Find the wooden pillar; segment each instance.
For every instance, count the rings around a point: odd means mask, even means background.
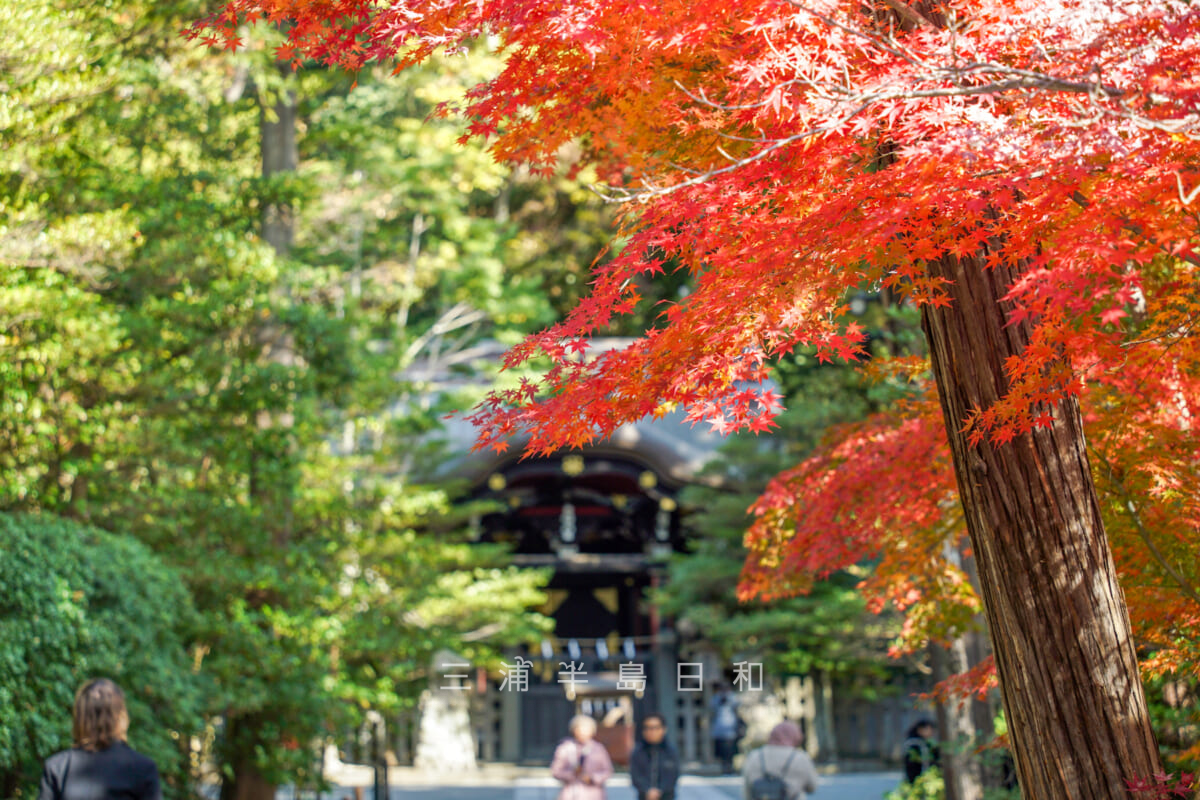
[[[505,691],[500,693],[500,741],[499,756],[501,760],[514,763],[518,762],[521,758],[522,724],[522,704],[524,696],[524,692]]]

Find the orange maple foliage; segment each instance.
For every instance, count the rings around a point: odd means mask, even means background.
[[[750,511],[757,517],[745,540],[749,552],[738,591],[742,598],[774,599],[811,585],[812,577],[822,577],[872,558],[880,561],[862,585],[870,610],[878,612],[887,604],[906,612],[905,623],[896,651],[911,652],[929,640],[946,641],[971,624],[971,618],[979,612],[979,603],[964,572],[946,557],[946,547],[957,547],[966,532],[955,488],[955,479],[936,398],[927,395],[916,401],[900,404],[889,412],[831,431],[828,444],[794,468],[777,476]]]
[[[876,570],[861,586],[874,610],[889,604],[907,614],[896,651],[912,651],[930,640],[946,642],[969,626],[980,602],[947,548],[958,549],[965,533],[942,416],[935,396],[929,391],[919,399],[829,433],[826,444],[801,464],[775,478],[752,509],[757,518],[746,538],[749,553],[740,586],[742,597],[776,597],[867,558],[878,559]],[[1173,327],[1165,337],[1149,325],[1126,337],[1126,358],[1109,366],[1085,356],[1077,369],[1089,378],[1084,396],[1090,455],[1110,541],[1147,673],[1200,676],[1200,428],[1195,417],[1200,407],[1200,343]],[[978,670],[974,677],[985,684],[955,678],[950,693],[979,692],[996,679],[994,669]],[[1144,300],[1148,306],[1162,299],[1163,281],[1154,281]]]
[[[863,332],[838,320],[846,289],[868,282],[891,288],[920,304],[946,302],[924,262],[945,253],[974,253],[987,242],[991,259],[1029,264],[1012,294],[1014,316],[1038,320],[1036,339],[1023,358],[1009,365],[1013,386],[1008,399],[968,420],[973,435],[1002,441],[1051,419],[1043,410],[1056,398],[1079,392],[1083,378],[1057,356],[1115,345],[1115,331],[1142,285],[1144,265],[1165,252],[1195,262],[1198,159],[1200,9],[1179,0],[1135,0],[1117,7],[1091,0],[954,0],[931,6],[886,2],[873,13],[848,0],[735,0],[704,4],[674,0],[495,0],[465,3],[454,0],[229,0],[223,11],[188,32],[215,46],[235,42],[241,22],[261,17],[288,26],[286,51],[355,70],[371,62],[396,61],[398,70],[439,50],[455,51],[488,32],[507,58],[502,73],[470,92],[463,109],[473,134],[491,137],[496,156],[549,168],[566,142],[581,142],[614,196],[641,200],[625,217],[626,247],[596,274],[592,295],[565,320],[511,351],[509,364],[546,354],[554,363],[542,381],[494,395],[475,417],[485,444],[501,449],[515,432],[528,432],[533,451],[583,445],[670,402],[721,430],[768,427],[778,398],[738,388],[765,379],[769,360],[801,344],[817,347],[822,358],[856,358]],[[669,266],[690,271],[694,289],[685,302],[663,308],[663,324],[620,350],[580,359],[573,346],[638,304],[637,279]],[[872,169],[882,145],[891,150],[888,169]],[[877,23],[884,12],[898,16],[890,29]]]

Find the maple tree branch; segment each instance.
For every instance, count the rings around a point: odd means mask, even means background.
[[[1164,332],[1163,334],[1147,338],[1123,342],[1121,346],[1127,348],[1134,347],[1140,345],[1160,342],[1168,339],[1172,345],[1189,337],[1200,322],[1200,317],[1194,316],[1188,319],[1188,323],[1173,331]]]
[[[881,95],[879,99],[907,99],[964,96],[987,94],[997,94],[1016,89],[1039,89],[1049,91],[1076,93],[1091,93],[1096,87],[1092,84],[1076,81],[1072,81],[1035,73],[1021,74],[1026,71],[1007,69],[1005,74],[1014,74],[1018,76],[1008,80],[970,86],[921,90],[908,90],[891,96]]]
[[[1174,174],[1179,192],[1181,202],[1185,205],[1190,205],[1200,194],[1200,183],[1192,191],[1185,194],[1182,178],[1177,170]]]
[[[909,51],[900,47],[890,34],[885,38],[843,24],[829,16],[813,9],[798,0],[788,0],[789,4],[813,16],[831,27],[867,41],[879,48],[915,66],[924,66],[925,62],[917,58]]]
[[[790,5],[818,19],[828,26],[868,42],[875,47],[926,71],[924,75],[914,78],[913,84],[949,82],[961,89],[957,91],[944,89],[910,90],[899,97],[879,96],[875,100],[960,96],[997,93],[1018,89],[1030,89],[1081,94],[1087,94],[1092,100],[1093,116],[1107,115],[1126,120],[1144,129],[1156,129],[1193,136],[1192,130],[1200,124],[1200,115],[1190,114],[1179,120],[1155,120],[1137,112],[1124,102],[1120,104],[1121,111],[1096,104],[1097,97],[1118,98],[1126,94],[1126,90],[1101,82],[1099,65],[1094,65],[1090,71],[1094,77],[1090,80],[1081,78],[1071,79],[991,62],[980,62],[958,65],[957,29],[956,18],[952,18],[948,26],[935,26],[930,21],[899,0],[884,0],[904,18],[923,27],[948,31],[952,62],[948,65],[932,65],[902,45],[890,34],[882,36],[845,24],[796,0],[788,0]],[[1010,77],[1005,81],[992,81],[979,87],[962,90],[963,78],[985,74],[999,78]],[[825,99],[835,99],[826,93],[820,93]],[[772,90],[773,95],[785,84],[781,84]],[[818,88],[816,83],[809,83],[814,89]],[[1076,106],[1084,117],[1082,107]]]
[[[772,140],[764,136],[752,137],[741,136],[717,130],[716,134],[722,138],[730,140],[756,144],[764,144]]]
[[[990,62],[973,62],[964,65],[936,66],[921,64],[927,71],[906,86],[882,86],[870,91],[853,92],[848,75],[842,84],[798,77],[772,85],[765,98],[754,103],[728,104],[710,99],[702,88],[695,93],[675,79],[675,86],[691,100],[710,109],[728,112],[759,109],[771,105],[786,88],[795,86],[808,88],[818,97],[852,109],[832,116],[822,125],[776,140],[754,155],[735,160],[722,151],[721,156],[734,163],[720,169],[708,171],[687,170],[694,178],[666,187],[655,187],[646,192],[630,192],[619,190],[612,194],[599,193],[611,201],[644,200],[669,193],[754,162],[797,140],[835,131],[873,105],[892,101],[1001,94],[1016,90],[1029,90],[1089,95],[1094,100],[1097,95],[1120,97],[1124,90],[1092,81],[1065,78]],[[889,52],[902,55],[895,47],[865,33],[856,32]],[[980,77],[985,75],[994,79],[987,82],[963,85],[963,77]],[[852,32],[849,28],[816,12],[811,12],[827,23]],[[722,134],[726,138],[757,142],[768,141]],[[952,84],[923,88],[915,88],[924,84]],[[801,7],[795,0],[789,0],[794,5]],[[910,63],[920,63],[910,58]],[[1113,112],[1097,107],[1100,111]]]
[[[1141,128],[1158,128],[1173,132],[1184,132],[1194,125],[1194,114],[1179,120],[1151,120],[1128,110],[1128,103],[1121,102],[1118,109],[1096,102],[1101,98],[1118,99],[1127,93],[1119,87],[1103,84],[1099,67],[1093,65],[1091,78],[1067,78],[989,61],[959,64],[956,42],[957,26],[952,20],[947,30],[951,37],[951,64],[934,64],[921,59],[889,34],[882,36],[847,25],[796,0],[787,0],[790,5],[818,19],[826,25],[860,39],[918,68],[922,72],[900,85],[884,85],[856,93],[848,72],[840,82],[801,75],[775,84],[763,91],[763,99],[750,103],[723,103],[709,98],[702,87],[693,93],[676,79],[675,86],[694,102],[711,109],[727,112],[753,110],[779,104],[781,96],[791,87],[806,89],[810,96],[832,102],[834,107],[823,124],[774,141],[752,155],[737,160],[718,148],[719,154],[731,164],[711,171],[687,170],[691,178],[668,186],[650,186],[644,178],[645,191],[605,188],[600,195],[612,201],[645,200],[697,184],[755,162],[789,144],[805,138],[834,131],[874,105],[897,101],[1004,94],[1008,92],[1026,90],[1087,95],[1091,100],[1090,115],[1084,105],[1073,104],[1081,118],[1108,115],[1126,119]],[[901,0],[885,0],[889,7],[911,23],[934,29],[941,29]],[[783,62],[788,60],[766,36],[767,44]],[[1180,195],[1190,202],[1200,189],[1185,197],[1180,180]]]
[[[1001,75],[1014,75],[1028,78],[1038,86],[1052,90],[1093,94],[1099,92],[1108,96],[1120,96],[1127,93],[1118,87],[1103,84],[1098,80],[1089,81],[1064,79],[1033,70],[1026,70],[992,62],[975,62],[961,66],[957,65],[957,25],[953,24],[945,28],[933,24],[930,20],[899,0],[883,0],[907,20],[931,30],[946,30],[951,36],[952,61],[949,66],[933,66],[927,61],[919,58],[910,50],[904,47],[890,34],[884,37],[839,22],[830,16],[815,10],[799,0],[788,0],[789,4],[813,16],[831,27],[866,41],[886,52],[904,60],[910,64],[926,68],[931,74],[926,76],[924,80],[937,80],[938,75],[960,77],[967,74],[983,72]],[[1099,70],[1094,67],[1092,71],[1099,78]]]
[[[1157,248],[1167,256],[1179,259],[1200,268],[1200,257],[1192,254],[1175,252],[1163,245],[1148,238],[1140,226],[1122,218],[1122,227],[1142,242]],[[1090,208],[1091,202],[1080,192],[1075,190],[1069,198],[1083,209]]]
[[[1122,489],[1125,506],[1138,534],[1156,561],[1178,585],[1187,597],[1200,607],[1200,594],[1194,586],[1188,581],[1186,577],[1172,566],[1161,551],[1153,541],[1142,520],[1136,506]]]
[[[1120,102],[1119,107],[1125,113],[1118,113],[1114,110],[1101,106],[1096,107],[1103,114],[1128,121],[1145,130],[1160,130],[1168,133],[1182,135],[1194,139],[1200,138],[1200,114],[1190,114],[1178,119],[1168,120],[1160,120],[1154,119],[1134,109],[1127,102]]]
[[[673,193],[681,189],[705,183],[714,177],[732,172],[757,161],[797,141],[819,135],[834,129],[844,123],[839,122],[837,126],[833,125],[822,126],[773,141],[770,145],[755,153],[719,169],[706,171],[686,180],[663,187],[648,186],[644,191],[627,190],[620,187],[602,186],[597,185],[593,187],[597,194],[606,200],[619,202],[638,201],[644,202],[654,198]],[[855,116],[866,108],[865,104],[850,116]]]
[[[973,62],[962,66],[940,67],[938,71],[960,75],[983,74],[1001,76],[1013,76],[1028,80],[1027,88],[1040,88],[1052,91],[1093,95],[1098,93],[1106,96],[1115,97],[1123,96],[1126,92],[1118,87],[1104,84],[1096,80],[1068,79],[1054,76],[1040,71],[1017,68],[993,62]]]
[[[606,187],[596,192],[606,200],[621,202],[633,200],[643,201],[689,187],[755,162],[796,141],[835,131],[873,105],[894,100],[997,94],[1016,89],[1027,89],[1094,94],[1097,90],[1097,84],[1062,79],[1034,72],[982,63],[956,69],[966,74],[986,68],[1015,76],[1009,80],[982,84],[924,89],[895,89],[862,93],[840,98],[824,95],[845,105],[854,105],[853,109],[835,117],[823,124],[774,141],[759,151],[719,169],[695,173],[690,179],[664,187],[651,187],[643,192]],[[709,99],[702,90],[696,95],[676,81],[676,86],[694,101],[716,110],[729,111],[752,109],[769,104],[770,99],[743,105],[725,105]],[[812,82],[794,79],[776,85],[771,93],[791,85],[817,86]],[[1100,87],[1103,91],[1117,93],[1121,90]]]

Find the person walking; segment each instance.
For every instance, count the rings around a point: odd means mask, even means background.
[[[56,753],[45,760],[37,800],[161,800],[162,796],[158,770],[153,760],[129,747],[126,741],[130,723],[122,690],[110,680],[101,678],[87,682],[76,693],[73,710],[73,748]]]
[[[778,724],[772,729],[765,745],[751,752],[746,756],[743,767],[744,800],[805,800],[807,794],[816,791],[818,780],[813,761],[807,753],[798,749],[803,741],[803,733],[795,723],[786,721]]]
[[[589,715],[577,715],[569,722],[569,736],[562,740],[556,748],[551,765],[551,775],[563,784],[557,796],[558,800],[606,800],[605,782],[613,775],[613,767],[609,754],[603,745],[595,739],[598,723]]]
[[[680,765],[678,753],[667,740],[665,717],[654,711],[643,718],[640,730],[640,739],[631,756],[629,766],[630,778],[640,800],[674,800]]]
[[[904,743],[905,779],[906,783],[913,783],[920,774],[940,765],[940,752],[933,739],[935,728],[933,721],[927,718],[922,718],[912,725],[908,731]]]
[[[717,690],[711,702],[711,717],[710,734],[713,741],[714,754],[720,762],[722,775],[734,774],[733,762],[739,736],[739,717],[737,713],[737,702],[727,687],[722,685]]]

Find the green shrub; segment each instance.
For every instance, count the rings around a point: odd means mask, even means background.
[[[906,782],[884,795],[884,800],[945,800],[946,793],[943,779],[940,769],[934,767],[924,771],[911,783]]]
[[[49,515],[0,514],[0,797],[23,798],[34,796],[43,758],[71,744],[71,711],[75,690],[90,677],[110,677],[125,690],[131,721],[129,743],[157,761],[167,795],[181,798],[187,795],[188,743],[201,724],[199,678],[193,672],[187,651],[186,632],[194,622],[191,599],[179,576],[139,542]]]

